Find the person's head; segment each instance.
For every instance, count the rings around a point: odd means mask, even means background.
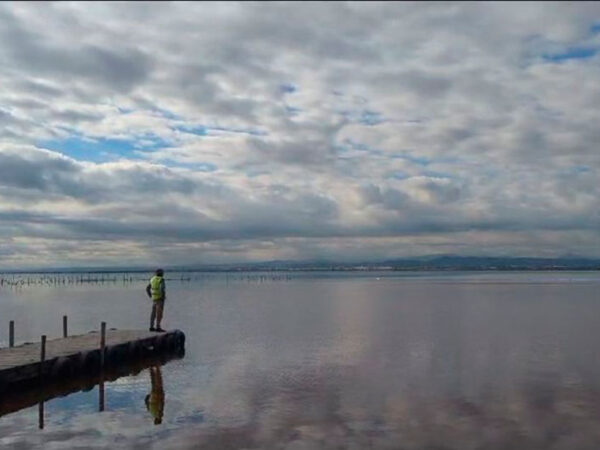
[[[164,274],[164,273],[163,269],[160,268],[156,270],[155,273],[157,276],[161,276],[161,278]]]

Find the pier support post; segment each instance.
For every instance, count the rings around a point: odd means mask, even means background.
[[[104,377],[105,358],[106,348],[106,322],[101,322],[101,329],[100,352],[100,370],[99,397],[99,410],[100,412],[104,411],[105,407],[105,400]]]
[[[66,315],[64,315],[63,318],[63,338],[66,338],[68,335],[67,320],[68,320]]]
[[[101,370],[103,370],[105,365],[105,357],[106,335],[106,322],[101,322],[101,330],[100,351],[100,362]]]
[[[43,371],[43,366],[45,361],[46,351],[46,335],[42,335],[41,338],[41,343],[40,362],[40,375],[42,375]]]
[[[14,347],[14,320],[11,320],[9,324],[9,347]]]
[[[40,375],[40,385],[44,384],[43,383],[44,370],[43,369],[46,357],[46,335],[42,335],[41,338],[40,363],[39,373]],[[38,423],[39,429],[44,429],[44,403],[42,400],[38,405]]]

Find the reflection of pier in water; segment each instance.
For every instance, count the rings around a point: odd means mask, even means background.
[[[180,348],[173,352],[164,352],[159,354],[142,357],[115,365],[109,366],[101,373],[70,378],[62,381],[56,380],[50,381],[43,384],[32,385],[24,389],[16,391],[5,391],[0,399],[0,417],[31,407],[38,403],[39,427],[44,429],[44,403],[58,397],[63,397],[76,392],[89,391],[98,385],[99,389],[98,404],[98,410],[101,412],[105,410],[105,394],[104,383],[114,381],[122,377],[139,374],[142,370],[149,369],[154,373],[160,374],[160,367],[172,360],[181,359],[184,355],[184,349]],[[154,382],[152,388],[155,389]]]

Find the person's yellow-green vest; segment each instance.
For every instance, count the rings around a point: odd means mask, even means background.
[[[151,297],[153,301],[157,301],[162,299],[163,297],[163,293],[161,289],[161,282],[163,281],[163,277],[161,277],[156,275],[151,278],[150,283]]]

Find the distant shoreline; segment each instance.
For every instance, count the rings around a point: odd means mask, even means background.
[[[579,257],[545,258],[523,257],[480,257],[441,255],[410,258],[373,261],[359,261],[347,262],[319,260],[295,261],[291,260],[283,261],[278,260],[258,262],[209,264],[163,265],[165,271],[183,273],[201,272],[212,273],[261,272],[423,272],[490,271],[504,272],[517,271],[600,271],[600,259]],[[80,266],[78,267],[33,268],[23,268],[0,270],[0,274],[56,274],[60,273],[81,274],[147,273],[155,271],[155,267],[143,266],[122,267],[110,266],[90,267]]]
[[[576,271],[589,272],[600,271],[600,267],[564,267],[530,268],[515,267],[511,268],[477,268],[467,267],[445,268],[380,268],[375,267],[371,268],[280,268],[249,268],[227,269],[166,269],[167,272],[178,273],[238,273],[261,272],[285,272],[289,273],[300,272],[353,272],[357,273],[374,272],[559,272]],[[28,274],[35,275],[68,274],[122,274],[129,273],[133,274],[146,273],[151,273],[154,269],[133,269],[129,270],[121,269],[69,269],[65,270],[55,269],[47,269],[41,270],[16,270],[0,271],[0,275],[19,275]]]

